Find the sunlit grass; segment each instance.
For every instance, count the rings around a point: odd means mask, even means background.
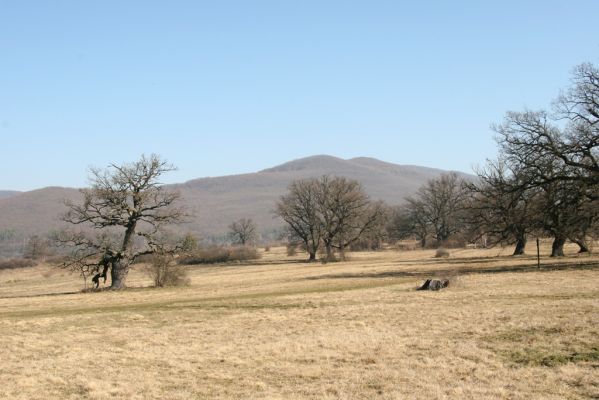
[[[542,399],[589,398],[599,396],[599,358],[599,257],[575,255],[573,246],[562,260],[543,259],[543,269],[537,271],[534,256],[511,258],[508,249],[475,250],[471,249],[451,250],[449,259],[434,259],[434,250],[352,253],[349,261],[324,265],[300,263],[302,256],[287,258],[283,248],[273,248],[255,263],[190,268],[191,287],[153,289],[146,275],[133,270],[129,284],[135,288],[119,292],[79,293],[83,283],[77,276],[45,266],[0,273],[0,398],[141,399],[230,398],[423,398]],[[418,292],[413,289],[427,277],[444,275],[453,279],[450,287],[439,292]]]

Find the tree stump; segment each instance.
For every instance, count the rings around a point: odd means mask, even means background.
[[[449,286],[449,280],[447,279],[440,280],[436,279],[427,279],[422,286],[421,286],[416,290],[426,290],[437,291],[441,289]]]

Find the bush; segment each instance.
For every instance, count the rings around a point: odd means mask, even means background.
[[[165,255],[154,255],[151,260],[150,264],[146,268],[146,272],[153,280],[156,287],[175,286],[182,286],[190,284],[190,280],[184,267],[176,263],[171,256]]]
[[[212,246],[205,248],[196,250],[182,257],[180,261],[183,264],[210,264],[252,260],[259,259],[260,255],[255,248],[243,246],[233,247],[226,247]]]
[[[197,250],[199,246],[198,243],[198,239],[195,235],[191,233],[187,233],[183,238],[181,246],[182,246],[182,251],[186,253],[191,252]]]
[[[7,269],[13,269],[33,267],[37,265],[37,261],[30,259],[18,258],[9,259],[0,261],[0,270]]]
[[[442,248],[438,248],[435,254],[435,258],[446,258],[450,256],[450,254],[448,250]]]

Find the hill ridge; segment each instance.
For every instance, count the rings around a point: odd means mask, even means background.
[[[181,191],[183,202],[196,216],[178,229],[185,231],[192,231],[204,236],[223,235],[232,221],[244,217],[254,219],[262,233],[270,232],[282,226],[282,221],[273,217],[274,204],[293,180],[330,175],[337,175],[360,181],[372,198],[383,200],[390,204],[398,204],[407,196],[411,195],[429,179],[434,178],[447,171],[427,167],[394,164],[369,157],[358,157],[347,159],[326,155],[317,155],[295,159],[257,172],[223,176],[198,178],[165,186]],[[25,234],[44,233],[63,226],[57,217],[65,212],[64,199],[78,201],[81,197],[79,189],[50,186],[0,199],[0,229],[14,229]]]

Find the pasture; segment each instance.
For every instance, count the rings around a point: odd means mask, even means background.
[[[572,399],[599,398],[599,256],[576,254],[576,247],[566,247],[567,257],[559,259],[542,258],[543,268],[538,271],[532,246],[527,249],[529,256],[509,257],[511,249],[450,249],[450,258],[434,259],[435,250],[352,252],[348,261],[323,265],[302,263],[302,255],[287,258],[284,248],[273,248],[258,261],[242,264],[189,267],[192,284],[186,287],[155,289],[136,265],[127,282],[132,288],[117,292],[81,293],[82,281],[78,276],[46,265],[26,269],[0,271],[0,399],[161,399],[216,398],[263,399],[457,399]],[[425,278],[450,276],[451,286],[439,292],[414,291]],[[549,243],[543,243],[543,253],[547,255]]]

